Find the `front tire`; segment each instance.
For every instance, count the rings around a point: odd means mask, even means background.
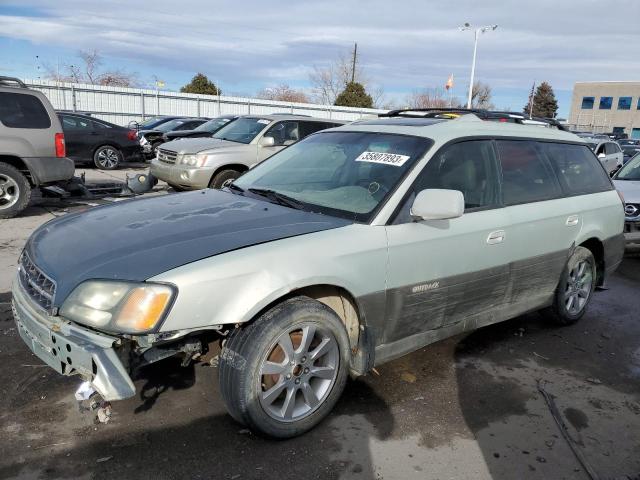
[[[98,169],[105,170],[115,170],[122,163],[123,159],[122,153],[115,147],[109,145],[98,147],[94,153],[94,164]]]
[[[0,219],[4,219],[13,218],[28,206],[31,196],[31,187],[26,177],[17,169],[11,165],[0,163]]]
[[[274,307],[248,326],[233,330],[225,344],[219,361],[219,383],[221,395],[232,417],[258,433],[277,438],[288,438],[297,436],[311,429],[327,416],[344,390],[348,373],[350,349],[347,333],[341,321],[331,309],[321,303],[306,297],[296,297]]]
[[[215,174],[211,180],[209,184],[209,188],[220,189],[226,187],[241,175],[241,172],[233,169],[225,169]]]
[[[595,290],[597,277],[597,269],[595,260],[592,253],[589,249],[578,246],[568,260],[555,293],[554,302],[547,312],[554,323],[561,325],[569,325],[578,321],[585,313]]]

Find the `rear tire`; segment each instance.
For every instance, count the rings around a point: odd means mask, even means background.
[[[585,313],[595,290],[597,277],[597,269],[595,260],[592,253],[589,249],[578,246],[568,260],[555,293],[553,305],[545,310],[551,320],[558,325],[570,325],[576,323]]]
[[[334,311],[321,303],[306,297],[295,297],[274,307],[247,326],[233,330],[224,344],[219,363],[219,385],[221,395],[231,416],[257,433],[276,438],[291,438],[302,434],[314,427],[328,415],[343,392],[346,383],[350,358],[349,340],[343,324]]]
[[[209,184],[209,188],[220,189],[226,187],[241,175],[241,172],[233,169],[226,169],[219,172],[213,176]]]
[[[0,162],[0,219],[4,219],[13,218],[28,206],[31,196],[31,187],[27,178],[17,169],[11,165]]]
[[[112,170],[117,169],[123,160],[122,153],[117,148],[109,145],[98,147],[94,153],[94,164],[98,169],[105,170]]]

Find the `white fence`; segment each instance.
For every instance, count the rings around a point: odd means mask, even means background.
[[[153,116],[161,115],[165,116],[174,115],[200,117],[214,117],[226,114],[252,114],[289,113],[341,120],[355,120],[383,112],[386,110],[365,109],[314,104],[284,102],[240,97],[204,95],[119,87],[113,87],[28,79],[24,82],[30,87],[41,91],[48,97],[55,109],[88,113],[94,116],[116,124],[125,125],[132,121],[140,121]]]

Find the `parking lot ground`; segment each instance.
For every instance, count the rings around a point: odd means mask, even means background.
[[[553,398],[577,448],[600,478],[639,478],[640,466],[640,251],[631,252],[608,284],[609,289],[597,293],[587,315],[577,325],[561,328],[550,326],[542,314],[535,313],[440,342],[378,368],[378,373],[350,382],[335,410],[319,427],[298,439],[275,441],[257,437],[228,417],[217,391],[217,368],[198,364],[183,368],[170,359],[147,368],[137,385],[138,396],[114,404],[110,423],[98,424],[91,415],[79,413],[73,394],[80,380],[57,375],[33,356],[20,340],[12,320],[9,291],[20,249],[33,229],[51,218],[90,206],[46,201],[32,205],[22,217],[2,222],[0,230],[0,478],[95,478],[286,479],[290,478],[421,479],[589,479],[562,436],[537,386],[539,381]],[[113,175],[123,178],[126,171],[106,172],[90,171],[87,177]]]

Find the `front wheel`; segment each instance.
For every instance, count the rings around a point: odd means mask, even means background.
[[[232,332],[224,345],[219,364],[219,381],[221,395],[232,417],[257,432],[274,438],[289,438],[302,434],[317,425],[331,410],[344,390],[349,366],[349,340],[342,322],[332,310],[323,304],[306,297],[296,297],[277,305],[248,326],[236,329]]]
[[[569,325],[578,321],[584,314],[590,302],[596,285],[597,269],[594,257],[589,249],[582,247],[577,247],[568,260],[555,293],[554,302],[547,312],[555,323],[562,325]]]
[[[106,145],[108,146],[102,146],[97,149],[94,154],[94,163],[97,168],[104,170],[113,170],[117,168],[122,161],[122,155],[120,151],[116,148],[112,146]]]
[[[230,184],[242,174],[239,171],[231,169],[225,169],[215,174],[211,180],[209,184],[209,188],[220,189],[226,187]]]

